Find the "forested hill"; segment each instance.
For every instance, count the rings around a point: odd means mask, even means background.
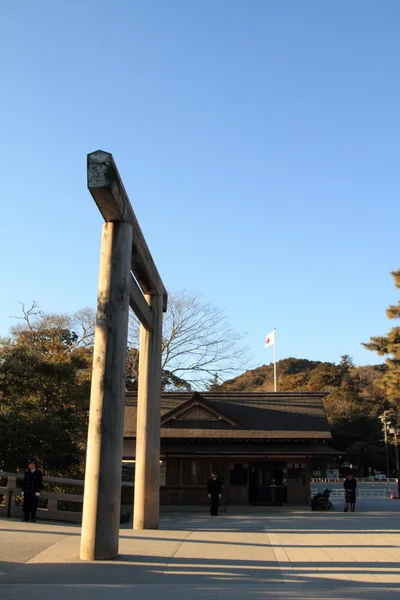
[[[385,367],[381,365],[356,367],[348,356],[344,356],[339,364],[304,359],[288,358],[278,361],[277,366],[278,391],[331,391],[342,388],[344,383],[348,392],[349,384],[354,392],[355,388],[365,396],[371,396],[380,395],[379,387],[376,387],[376,381],[382,377]],[[244,372],[241,376],[226,381],[217,388],[223,391],[273,391],[273,363]]]
[[[324,391],[329,392],[324,401],[333,436],[333,443],[337,449],[347,451],[347,457],[350,461],[358,464],[360,470],[367,470],[369,466],[384,468],[384,449],[382,445],[382,435],[379,415],[388,407],[384,397],[381,381],[386,369],[386,365],[355,366],[349,356],[343,356],[341,362],[337,364],[328,362],[312,361],[305,359],[287,358],[277,362],[277,375],[278,391]],[[235,378],[226,381],[219,386],[213,388],[223,391],[273,391],[273,363],[247,371]]]

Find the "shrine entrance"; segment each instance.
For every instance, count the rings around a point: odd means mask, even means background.
[[[287,463],[280,461],[256,461],[250,463],[249,486],[249,505],[255,505],[266,506],[270,505],[281,506],[287,502]]]

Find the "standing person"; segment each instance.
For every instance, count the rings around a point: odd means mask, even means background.
[[[257,500],[258,478],[258,471],[254,468],[256,467],[252,467],[250,472],[249,485],[249,499],[250,503],[258,501]]]
[[[22,494],[24,499],[23,507],[24,515],[24,521],[36,522],[36,516],[38,501],[42,487],[42,473],[37,468],[37,464],[35,459],[30,459],[28,465],[28,469],[25,474],[22,490]]]
[[[221,480],[220,480],[216,471],[213,471],[207,485],[208,497],[210,501],[210,516],[218,516],[219,502],[221,497],[222,485]]]
[[[344,512],[347,512],[350,506],[351,513],[355,511],[356,494],[357,482],[351,473],[344,479],[345,499],[345,503]]]

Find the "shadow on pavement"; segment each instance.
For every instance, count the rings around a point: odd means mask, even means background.
[[[378,554],[381,549],[399,548],[394,537],[386,537],[381,544],[379,535],[400,534],[400,525],[397,511],[375,512],[365,519],[365,514],[313,513],[304,512],[295,514],[241,515],[226,515],[214,520],[204,515],[163,515],[161,525],[162,531],[132,532],[128,526],[121,529],[122,548],[128,552],[113,561],[90,563],[82,562],[72,555],[78,551],[76,537],[80,535],[80,528],[40,523],[31,527],[6,525],[0,532],[21,533],[21,540],[26,540],[25,534],[59,534],[71,552],[69,559],[63,554],[57,555],[67,562],[0,562],[0,598],[39,600],[55,597],[59,600],[98,600],[140,597],[140,600],[170,599],[209,600],[249,600],[286,598],[292,600],[306,598],[322,599],[371,600],[383,597],[387,600],[400,600],[400,571],[396,553],[388,558],[389,552]],[[332,548],[342,552],[335,555],[339,560],[318,560],[325,554],[316,554],[316,561],[305,561],[304,555],[288,552],[291,562],[278,562],[273,551],[279,549]],[[267,539],[266,533],[282,535],[280,546],[261,542],[261,534]],[[356,555],[359,560],[347,560],[346,548],[367,550]],[[162,542],[173,542],[169,557],[160,546]],[[47,545],[50,551],[45,560],[51,561],[54,556],[54,549],[49,539]],[[312,540],[302,537],[297,545],[291,535],[313,536]],[[232,554],[225,552],[226,559],[221,551],[224,546],[232,546]],[[368,547],[374,550],[374,555],[365,560]],[[345,542],[338,536],[356,534]],[[141,541],[150,542],[147,555]],[[369,545],[363,534],[372,535]],[[240,540],[236,534],[248,534]],[[131,546],[128,539],[134,540],[137,545]],[[71,544],[63,539],[71,536]],[[138,554],[130,553],[138,547]],[[190,538],[186,532],[195,532]]]
[[[230,596],[235,596],[240,591],[240,599],[250,599],[262,596],[301,598],[305,597],[350,599],[357,598],[376,598],[378,593],[385,593],[385,599],[396,600],[400,597],[400,583],[368,582],[349,581],[343,578],[343,573],[355,577],[365,575],[365,568],[371,576],[381,577],[398,571],[398,561],[383,564],[378,562],[359,563],[339,562],[291,562],[284,574],[276,561],[199,559],[191,558],[122,555],[116,560],[108,563],[38,564],[20,564],[0,563],[0,573],[7,568],[8,574],[0,577],[0,597],[27,597],[34,600],[36,591],[40,591],[42,597],[54,597],[43,593],[42,585],[49,594],[52,588],[57,600],[61,600],[64,588],[69,589],[70,598],[75,597],[78,591],[85,592],[83,598],[99,597],[99,590],[108,591],[109,598],[118,597],[123,586],[141,585],[140,599],[148,598],[142,584],[153,586],[154,597],[164,596],[174,587],[173,598],[177,595],[177,586],[182,586],[181,592],[196,598],[195,588],[231,590]],[[8,596],[3,592],[13,589],[12,583],[21,596]],[[329,580],[323,576],[329,571]]]

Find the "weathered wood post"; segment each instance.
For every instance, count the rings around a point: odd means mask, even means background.
[[[81,544],[81,558],[85,560],[114,558],[118,553],[123,439],[123,420],[125,393],[125,371],[128,324],[128,305],[132,308],[141,322],[137,441],[137,469],[135,489],[135,528],[157,528],[159,516],[159,475],[162,313],[167,308],[167,294],[152,258],[111,154],[101,151],[88,154],[88,187],[106,223],[103,229],[93,367]]]
[[[142,325],[140,333],[139,377],[138,396],[137,425],[134,503],[134,529],[157,529],[159,525],[160,454],[160,415],[161,383],[161,348],[163,299],[159,296],[145,296],[154,313],[153,331],[149,332]]]
[[[132,239],[132,227],[125,223],[108,223],[103,226],[101,252],[91,391],[83,512],[81,550],[82,560],[105,559],[117,556],[119,536],[121,493],[121,467],[123,447],[126,359],[129,309],[129,291]]]

